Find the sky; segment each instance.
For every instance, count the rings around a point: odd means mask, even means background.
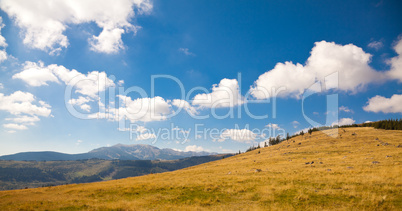
[[[344,125],[393,118],[402,118],[402,2],[382,0],[356,1],[234,1],[224,0],[189,1],[181,0],[123,0],[119,1],[105,0],[72,1],[54,0],[0,0],[0,155],[29,151],[55,151],[67,153],[82,153],[96,148],[118,144],[148,144],[161,148],[169,148],[184,151],[235,152],[266,141],[271,137],[292,135],[308,128],[327,125]]]

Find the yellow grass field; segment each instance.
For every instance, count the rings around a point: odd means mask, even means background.
[[[271,147],[263,148],[220,160],[176,171],[111,181],[86,184],[79,184],[33,189],[6,191],[0,191],[0,210],[141,210],[145,209],[162,210],[296,210],[402,210],[402,178],[401,174],[402,154],[402,131],[394,131],[369,128],[346,128],[339,130],[340,137],[332,138],[320,132],[299,136]],[[328,130],[335,135],[337,129]],[[313,164],[305,164],[313,161]]]

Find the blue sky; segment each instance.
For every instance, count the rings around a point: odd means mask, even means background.
[[[200,151],[231,152],[243,151],[251,145],[264,141],[272,134],[294,133],[313,126],[322,125],[359,123],[390,118],[400,118],[402,113],[402,24],[402,3],[398,1],[222,1],[112,1],[73,1],[66,3],[60,0],[47,5],[46,1],[22,1],[0,0],[2,23],[0,45],[0,134],[1,140],[0,155],[26,151],[43,151],[47,150],[71,153],[85,152],[95,148],[117,144],[151,144],[158,147]],[[304,99],[303,94],[317,82],[324,86],[326,77],[335,73],[339,79],[326,84],[326,89]],[[337,95],[336,109],[326,111],[328,95]],[[133,92],[116,95],[118,88],[142,90],[142,95]],[[89,119],[81,119],[67,110],[69,105]],[[142,106],[143,115],[131,114],[138,106]],[[67,99],[65,89],[72,87],[73,95]],[[275,96],[272,89],[285,89]],[[169,131],[169,138],[162,137],[163,132]],[[206,132],[201,135],[195,132],[196,128]],[[249,114],[267,116],[263,118],[255,118]],[[152,77],[166,75],[157,79],[152,84]],[[97,111],[110,116],[95,115]],[[82,80],[72,86],[74,79]],[[200,119],[204,114],[210,117]],[[307,121],[305,116],[315,122]]]

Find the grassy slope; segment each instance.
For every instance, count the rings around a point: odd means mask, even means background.
[[[311,135],[299,136],[274,146],[253,151],[221,160],[171,172],[97,183],[59,186],[55,187],[0,192],[0,210],[33,209],[64,209],[69,210],[84,209],[194,209],[315,209],[331,210],[335,209],[376,210],[387,209],[398,210],[402,209],[402,179],[401,175],[402,139],[402,131],[379,130],[370,128],[348,128],[339,130],[342,137],[332,138],[316,131]],[[312,165],[304,163],[314,161]],[[257,173],[255,169],[262,169]]]

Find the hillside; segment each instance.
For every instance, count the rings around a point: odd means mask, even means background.
[[[402,210],[402,179],[401,175],[402,151],[402,132],[360,127],[339,129],[340,136],[332,138],[319,131],[314,132],[310,135],[298,136],[274,146],[260,149],[223,159],[176,171],[111,181],[86,184],[65,185],[53,187],[0,192],[0,207],[4,210],[30,209],[35,210],[56,209],[75,210],[86,209],[91,210],[104,209],[123,210],[146,209],[208,209],[285,210],[300,209],[315,210],[319,209],[330,210],[336,209],[357,210]],[[336,128],[328,131],[335,133]]]
[[[104,160],[98,159],[62,161],[16,161],[0,160],[0,190],[7,190],[29,188],[42,187],[75,183],[84,183],[131,177],[176,170],[204,163],[220,159],[224,156],[229,157],[231,154],[219,155],[197,156],[175,160]]]
[[[196,156],[203,156],[216,154],[218,153],[200,152],[191,152],[193,151],[186,152],[178,151],[170,149],[160,149],[154,146],[142,144],[126,145],[118,144],[113,146],[107,147],[103,147],[92,150],[86,153],[76,154],[68,154],[56,152],[47,151],[41,152],[25,152],[8,155],[0,156],[0,160],[31,161],[49,161],[72,160],[76,160],[91,159],[95,158],[99,159],[112,160],[116,159],[123,160],[155,160],[159,159],[164,160],[172,160],[179,159],[187,157]]]

